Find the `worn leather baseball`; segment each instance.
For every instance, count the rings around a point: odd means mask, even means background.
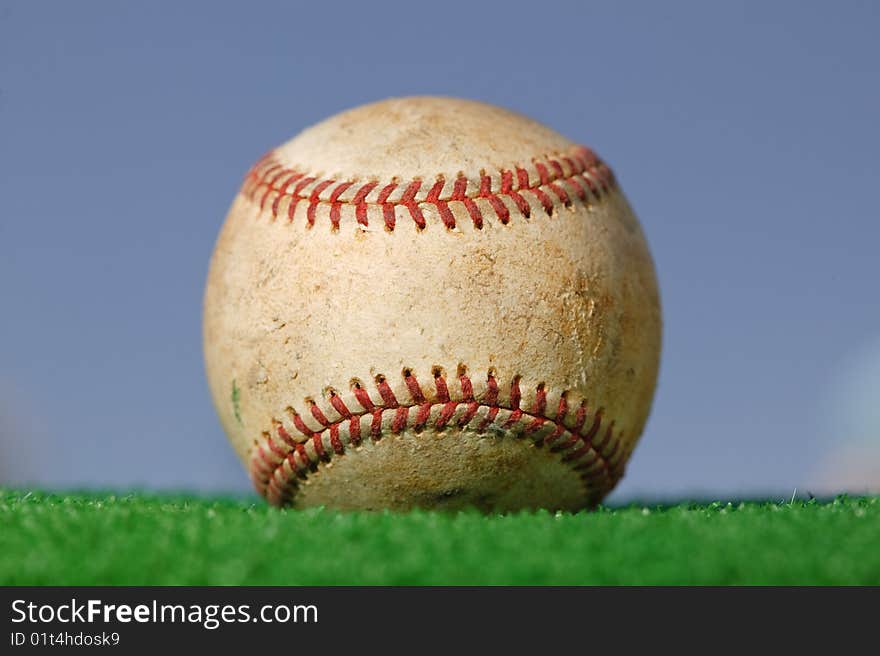
[[[482,103],[446,98],[420,97],[388,100],[350,110],[317,124],[262,158],[250,171],[226,218],[211,261],[204,306],[204,340],[208,382],[223,426],[261,494],[274,504],[348,509],[477,508],[499,511],[540,508],[575,510],[595,505],[617,483],[647,420],[658,370],[662,323],[654,268],[640,226],[609,168],[590,150],[523,116]]]

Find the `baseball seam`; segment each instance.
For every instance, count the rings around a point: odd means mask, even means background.
[[[271,151],[258,161],[247,175],[242,190],[243,196],[258,205],[261,213],[268,207],[273,221],[282,215],[292,223],[298,207],[305,206],[305,227],[314,228],[319,210],[329,215],[331,230],[338,230],[344,217],[368,228],[371,219],[382,222],[386,230],[393,232],[401,215],[410,217],[419,231],[427,228],[426,210],[437,217],[448,230],[459,228],[459,218],[466,215],[478,231],[492,218],[506,226],[514,215],[529,219],[535,211],[543,211],[550,217],[561,207],[571,208],[578,201],[589,207],[617,185],[613,173],[588,147],[578,146],[565,153],[534,158],[528,165],[499,170],[493,175],[481,169],[478,181],[459,173],[452,179],[440,174],[431,182],[418,178],[402,181],[395,178],[390,181],[327,178],[283,164],[275,151]]]
[[[480,434],[490,431],[497,435],[531,439],[533,444],[559,454],[560,461],[576,472],[584,486],[586,505],[593,505],[622,478],[627,455],[621,431],[615,431],[615,421],[605,422],[603,407],[588,413],[586,401],[570,404],[568,392],[562,392],[554,404],[544,383],[536,385],[530,407],[522,408],[521,377],[515,375],[504,395],[494,372],[490,369],[482,392],[475,395],[473,382],[462,365],[458,367],[457,385],[449,385],[441,367],[433,370],[434,389],[426,392],[409,367],[401,371],[403,388],[410,399],[401,402],[384,375],[375,376],[375,394],[371,396],[361,381],[352,379],[348,402],[334,389],[325,390],[329,405],[323,408],[312,399],[306,399],[308,415],[299,413],[292,406],[286,409],[287,423],[273,417],[271,431],[264,431],[253,447],[250,462],[251,477],[258,492],[274,505],[287,505],[293,500],[301,482],[334,456],[344,456],[349,448],[358,448],[365,439],[377,442],[387,435],[400,435],[405,429],[418,433],[429,427],[441,431],[450,426]]]

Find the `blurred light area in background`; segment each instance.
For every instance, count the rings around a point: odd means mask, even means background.
[[[822,417],[824,442],[828,451],[819,466],[813,493],[832,494],[844,491],[856,493],[865,492],[880,493],[880,336],[849,353],[828,379]]]
[[[26,402],[23,396],[14,386],[11,381],[0,378],[0,486],[21,484],[41,479],[39,459],[52,457],[52,449],[40,449],[40,444],[47,445],[51,444],[46,438],[46,427],[40,413]]]

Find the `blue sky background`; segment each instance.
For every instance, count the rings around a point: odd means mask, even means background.
[[[485,100],[525,113],[594,148],[614,167],[645,228],[658,269],[666,318],[662,370],[652,419],[615,498],[677,496],[698,493],[740,496],[819,489],[835,453],[880,453],[880,304],[878,290],[880,150],[880,5],[869,2],[382,3],[2,2],[0,16],[0,483],[126,488],[130,487],[249,491],[249,483],[220,428],[209,399],[202,368],[200,310],[208,259],[221,223],[246,170],[263,152],[324,117],[354,105],[395,95],[444,94]]]

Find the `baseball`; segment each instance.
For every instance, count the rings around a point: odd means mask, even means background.
[[[254,164],[232,204],[212,255],[204,302],[204,346],[208,383],[222,424],[258,490],[271,504],[345,509],[476,508],[491,512],[541,508],[575,510],[595,506],[618,482],[648,418],[659,366],[661,315],[653,264],[641,228],[610,169],[590,150],[521,115],[483,103],[446,98],[418,97],[386,100],[344,112],[307,129]]]

